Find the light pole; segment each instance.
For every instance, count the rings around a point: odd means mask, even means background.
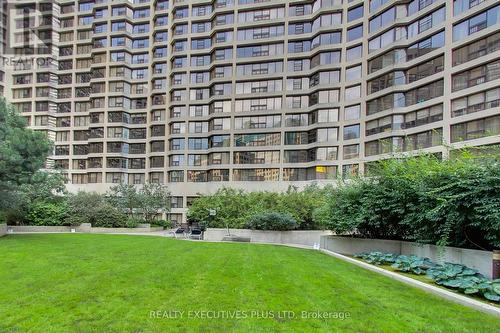
[[[215,218],[217,211],[214,209],[209,209],[208,224],[208,225],[212,225],[211,224]]]

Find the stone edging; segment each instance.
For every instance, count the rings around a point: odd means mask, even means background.
[[[500,308],[478,301],[468,297],[457,294],[452,292],[412,278],[372,265],[325,249],[321,249],[320,251],[326,254],[347,262],[394,279],[404,283],[441,297],[456,303],[484,312],[491,314],[497,317],[500,317]]]

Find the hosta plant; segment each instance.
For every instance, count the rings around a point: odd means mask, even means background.
[[[369,263],[377,265],[389,265],[399,271],[420,275],[424,274],[437,284],[449,288],[456,289],[463,293],[470,295],[474,294],[483,297],[489,301],[500,302],[500,279],[490,280],[481,274],[476,270],[460,264],[447,263],[440,265],[433,262],[428,258],[419,257],[414,255],[397,255],[390,253],[374,252],[355,254],[355,257],[360,258]]]
[[[371,264],[379,265],[390,264],[394,263],[396,261],[397,255],[389,253],[375,252],[371,252],[369,253],[363,253],[355,254],[354,256],[358,258],[360,258],[367,262]]]
[[[410,272],[419,275],[424,274],[428,269],[437,266],[428,258],[424,258],[413,255],[409,256],[403,255],[399,255],[396,260],[391,266],[392,267],[399,271]]]
[[[458,289],[465,294],[478,294],[491,301],[498,302],[500,301],[500,280],[498,279],[492,281],[485,277],[476,270],[463,265],[448,263],[443,264],[428,270],[425,275],[434,280],[438,284],[450,288]]]

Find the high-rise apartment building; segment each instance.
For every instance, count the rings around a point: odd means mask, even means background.
[[[0,0],[0,97],[4,95],[5,83],[5,75],[3,55],[5,54],[6,42],[6,24],[7,20],[6,9],[6,3],[3,2],[3,0]]]
[[[446,155],[445,146],[484,145],[500,143],[500,6],[496,0],[351,0],[282,1],[272,0],[70,0],[32,1],[38,5],[27,11],[30,1],[8,1],[11,30],[29,27],[43,45],[34,50],[27,46],[10,48],[14,56],[32,53],[45,61],[10,62],[5,71],[5,97],[25,116],[32,129],[44,131],[56,144],[48,166],[61,169],[67,174],[68,188],[104,191],[117,182],[140,184],[147,182],[166,183],[173,194],[171,220],[181,222],[186,205],[199,193],[212,192],[223,185],[253,190],[284,190],[291,184],[299,186],[315,181],[322,182],[364,171],[371,161],[386,158],[393,152],[409,152],[421,149]],[[26,41],[22,34],[10,33],[10,41]]]

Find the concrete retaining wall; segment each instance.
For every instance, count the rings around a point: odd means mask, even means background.
[[[5,235],[6,233],[7,235],[7,225],[5,224],[0,224],[0,237]]]
[[[320,243],[320,236],[331,235],[331,231],[316,230],[294,231],[265,231],[245,229],[229,229],[231,235],[236,235],[242,237],[249,237],[252,242],[272,243],[281,244],[295,244],[308,246],[312,246],[316,243]],[[222,241],[223,237],[227,235],[227,229],[221,228],[208,228],[204,233],[204,240],[211,241]]]
[[[161,231],[164,229],[161,227],[154,227],[132,228],[105,228],[91,227],[91,225],[86,223],[77,227],[61,226],[9,226],[5,229],[12,230],[13,233],[20,233],[27,232],[34,233],[38,232],[42,233],[61,232],[71,232],[71,229],[75,229],[76,232],[83,233],[145,233],[150,232]]]
[[[92,227],[90,232],[93,233],[132,233],[130,232],[137,233],[144,233],[158,231],[162,231],[163,229],[162,227],[146,228],[102,228]]]
[[[71,232],[71,228],[67,226],[8,226],[9,231],[14,233],[19,232],[67,232]]]
[[[362,252],[369,252],[376,251],[408,255],[415,255],[429,258],[433,261],[439,263],[450,262],[465,265],[469,267],[474,268],[484,275],[490,278],[492,277],[492,252],[451,247],[440,248],[434,245],[421,245],[416,243],[400,241],[373,239],[363,239],[347,237],[331,236],[321,236],[321,248],[330,251],[346,255],[351,255]]]

